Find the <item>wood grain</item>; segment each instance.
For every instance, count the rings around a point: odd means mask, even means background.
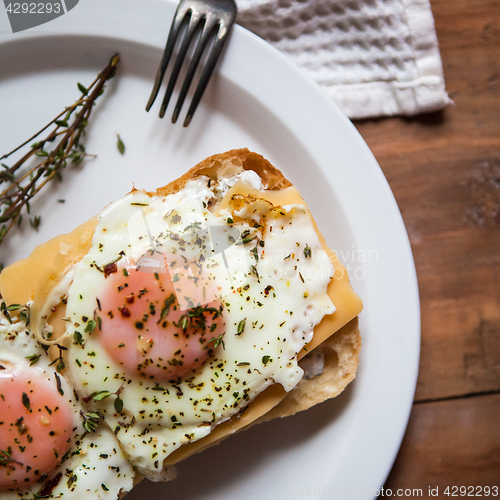
[[[422,314],[422,351],[416,400],[427,400],[500,390],[500,2],[489,0],[431,0],[441,52],[447,88],[454,104],[442,112],[414,118],[369,121],[355,124],[377,158],[392,188],[406,224],[415,258],[420,290]]]
[[[428,487],[439,488],[439,498],[446,498],[444,488],[449,485],[477,486],[500,485],[500,261],[500,0],[431,0],[448,93],[455,103],[444,111],[417,117],[364,121],[355,124],[377,158],[395,195],[404,219],[414,254],[421,298],[422,338],[420,370],[414,407],[404,442],[385,486],[389,488],[422,488],[424,498],[429,496]]]
[[[446,486],[498,486],[500,495],[500,426],[496,425],[500,411],[500,394],[459,399],[451,401],[419,404],[415,405],[403,443],[394,467],[385,485],[395,491],[399,488],[421,488],[424,492],[423,497],[428,497],[428,489],[439,487],[440,498],[447,498],[444,493]]]

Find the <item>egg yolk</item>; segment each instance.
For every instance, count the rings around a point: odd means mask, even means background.
[[[106,277],[106,291],[99,299],[101,324],[99,333],[101,342],[111,357],[132,374],[140,374],[150,379],[161,380],[176,378],[200,367],[220,344],[224,331],[222,300],[211,300],[205,303],[203,298],[214,296],[207,292],[213,287],[203,272],[179,278],[175,273],[173,281],[168,272],[145,272],[134,267],[122,267]]]
[[[45,379],[37,368],[2,368],[0,372],[0,490],[16,490],[25,488],[49,475],[60,462],[70,445],[73,425],[73,410],[65,398],[59,393],[55,383]]]

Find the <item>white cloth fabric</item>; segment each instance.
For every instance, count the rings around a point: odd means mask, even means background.
[[[324,90],[344,111],[348,116],[354,119],[396,115],[412,115],[444,108],[450,101],[445,90],[441,60],[429,0],[236,0],[239,8],[237,22],[277,47],[316,81]]]

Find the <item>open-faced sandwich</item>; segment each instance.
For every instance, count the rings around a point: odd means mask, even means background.
[[[0,292],[3,300],[0,324],[0,498],[116,498],[130,490],[141,477],[162,481],[172,476],[172,466],[185,458],[256,422],[297,412],[339,394],[355,376],[361,344],[356,319],[363,306],[350,285],[346,270],[326,244],[297,189],[270,162],[244,148],[209,157],[174,182],[152,193],[135,189],[85,224],[36,248],[29,257],[8,267],[0,274]]]

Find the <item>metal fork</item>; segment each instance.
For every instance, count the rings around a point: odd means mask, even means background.
[[[176,123],[195,73],[205,49],[212,39],[213,43],[210,49],[196,89],[183,124],[185,128],[189,125],[208,83],[237,14],[237,8],[234,0],[181,0],[174,16],[160,66],[157,72],[152,92],[145,110],[149,111],[157,96],[175,45],[182,31],[183,35],[161,107],[158,115],[163,118],[189,47],[195,34],[199,33],[195,48],[172,116],[172,122]],[[181,30],[185,25],[185,31]]]

